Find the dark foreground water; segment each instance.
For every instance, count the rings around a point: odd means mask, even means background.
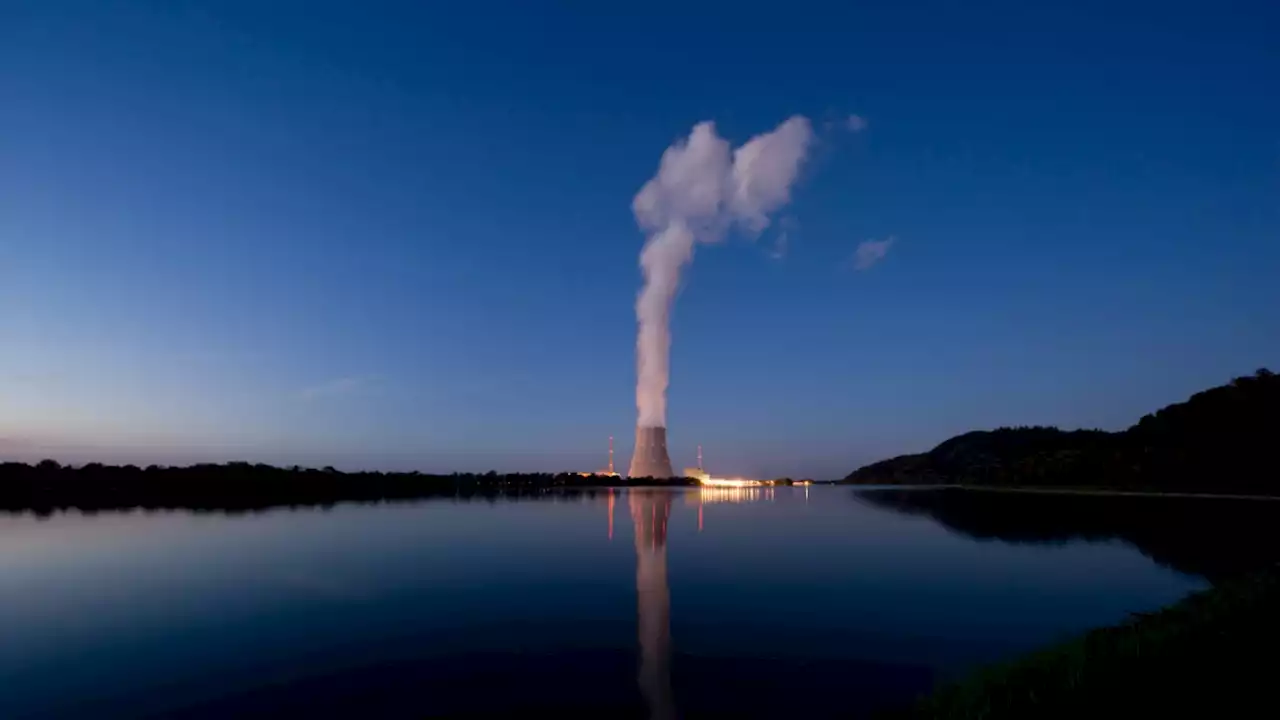
[[[174,512],[0,517],[0,717],[197,717],[548,714],[622,717],[854,715],[909,700],[941,678],[1176,599],[1244,561],[1231,543],[1266,544],[1280,524],[1280,503],[1101,498],[1063,500],[953,491],[886,491],[859,494],[845,487],[770,490],[634,491],[273,511],[239,516]]]

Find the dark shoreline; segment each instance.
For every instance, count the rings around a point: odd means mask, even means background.
[[[889,717],[965,719],[1119,717],[1275,717],[1280,711],[1280,702],[1273,691],[1273,652],[1280,635],[1280,620],[1274,610],[1280,603],[1280,567],[1275,567],[1192,594],[1160,611],[1136,614],[1121,624],[1092,630],[1081,636],[1008,662],[985,668],[958,682],[941,687],[911,707]]]
[[[0,512],[48,515],[58,511],[77,510],[88,513],[139,509],[237,513],[287,507],[327,507],[342,503],[373,503],[445,498],[481,500],[509,496],[536,497],[562,490],[602,491],[622,484],[618,477],[569,473],[467,474],[433,475],[419,473],[343,472],[330,468],[285,468],[247,463],[205,464],[182,467],[109,466],[93,463],[78,467],[66,467],[48,459],[35,465],[0,463]],[[639,478],[624,481],[627,487],[688,487],[697,481],[685,478],[662,479]]]

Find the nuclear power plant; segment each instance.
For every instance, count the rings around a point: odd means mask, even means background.
[[[666,428],[637,426],[635,447],[628,474],[632,478],[642,477],[671,478],[674,474],[666,445]]]

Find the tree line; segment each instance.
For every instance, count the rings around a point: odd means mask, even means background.
[[[567,473],[480,473],[426,474],[418,472],[344,472],[331,468],[278,467],[244,462],[194,465],[183,467],[87,464],[77,467],[63,465],[54,460],[44,460],[36,464],[0,463],[0,510],[27,511],[43,514],[68,509],[87,511],[133,509],[183,509],[236,512],[284,506],[327,506],[342,502],[376,502],[448,497],[467,499],[510,495],[535,496],[565,489],[596,489],[614,485],[679,485],[693,482],[682,478],[664,479],[645,478],[622,480],[616,477]]]

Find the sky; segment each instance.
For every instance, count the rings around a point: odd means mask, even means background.
[[[733,231],[719,243],[698,246],[673,304],[667,418],[673,464],[691,466],[698,443],[715,473],[839,477],[865,462],[925,449],[958,432],[1020,423],[1121,429],[1154,409],[1263,366],[1280,367],[1280,6],[1273,2],[827,3],[403,3],[8,0],[0,3],[0,457],[173,464],[240,459],[286,464],[433,471],[598,469],[612,434],[625,467],[636,422],[636,303],[644,238],[631,201],[657,170],[664,151],[706,120],[735,147],[798,114],[811,120],[814,138],[786,203],[760,233]]]

